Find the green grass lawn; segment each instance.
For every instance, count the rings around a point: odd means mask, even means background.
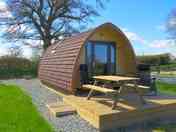
[[[0,132],[52,132],[54,131],[50,124],[41,116],[32,102],[32,99],[18,87],[14,85],[10,85],[0,84]]]
[[[176,84],[170,84],[163,82],[157,81],[156,84],[159,92],[173,95],[176,95]]]

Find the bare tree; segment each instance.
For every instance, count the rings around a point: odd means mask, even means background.
[[[23,52],[21,47],[19,46],[11,46],[13,47],[9,47],[8,50],[8,56],[17,57],[21,57]]]
[[[4,35],[9,40],[13,39],[17,40],[21,39],[22,40],[30,39],[28,40],[42,40],[43,42],[43,48],[45,49],[50,45],[52,44],[52,41],[59,40],[59,38],[70,35],[73,33],[78,32],[88,24],[92,19],[94,17],[99,15],[97,11],[97,7],[100,8],[98,9],[103,8],[104,0],[95,0],[93,4],[90,4],[90,1],[86,0],[9,0],[7,1],[8,11],[11,12],[11,17],[7,18],[3,18],[3,21],[1,21],[1,25],[3,24],[8,25],[8,29],[6,33]]]

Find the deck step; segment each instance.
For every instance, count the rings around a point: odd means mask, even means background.
[[[53,115],[57,117],[64,116],[72,114],[75,114],[76,113],[76,109],[69,105],[63,102],[58,102],[60,103],[54,103],[48,104],[46,105],[49,110]]]

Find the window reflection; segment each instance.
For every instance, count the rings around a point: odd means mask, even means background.
[[[95,42],[88,42],[86,45],[86,63],[88,67],[88,69],[89,77],[95,75],[108,75],[115,74],[116,66],[116,49],[114,44],[113,43],[103,42],[99,42],[93,41]]]

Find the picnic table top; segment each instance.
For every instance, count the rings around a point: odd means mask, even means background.
[[[122,81],[135,81],[139,80],[139,78],[131,77],[122,76],[116,75],[101,75],[97,76],[92,77],[95,79],[109,81],[117,81],[115,82]]]

